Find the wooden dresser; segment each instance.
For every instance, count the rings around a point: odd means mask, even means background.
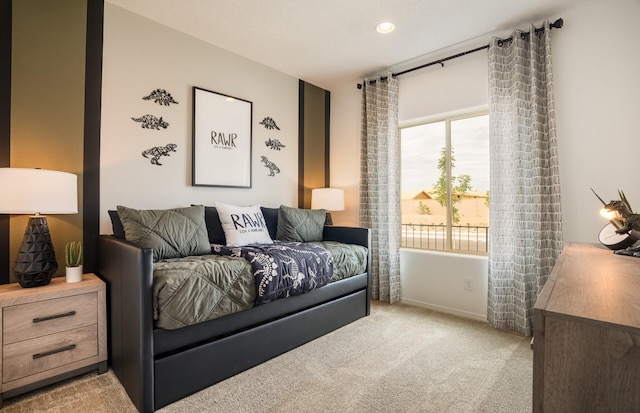
[[[640,412],[640,258],[615,255],[612,251],[599,246],[586,244],[570,244],[564,249],[534,307],[533,323],[534,327],[533,412]]]
[[[51,283],[45,287],[23,288],[16,283],[0,286],[0,318],[1,322],[0,335],[1,340],[0,371],[1,401],[5,399],[57,381],[96,369],[103,374],[107,369],[106,324],[106,297],[104,282],[92,274],[84,274],[82,282],[66,283],[64,277],[52,279]]]

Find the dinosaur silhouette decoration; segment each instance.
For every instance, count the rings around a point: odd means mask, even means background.
[[[278,166],[267,158],[268,157],[262,156],[261,157],[261,162],[263,162],[265,167],[269,169],[269,173],[268,176],[275,176],[275,174],[280,173],[280,170]]]
[[[152,100],[156,103],[161,105],[168,106],[173,103],[174,104],[179,104],[171,95],[171,94],[164,89],[155,89],[148,95],[141,98],[144,100]]]
[[[269,130],[272,130],[277,129],[275,130],[280,130],[280,129],[276,123],[275,120],[270,117],[266,117],[258,124],[262,124],[265,128]]]
[[[162,166],[162,165],[159,161],[160,157],[165,156],[170,156],[170,152],[176,152],[177,144],[170,143],[165,146],[157,146],[143,151],[142,154],[143,157],[147,158],[151,157],[150,163],[155,165]]]
[[[286,147],[287,146],[283,144],[277,139],[268,139],[265,143],[266,146],[271,149],[280,151],[281,149],[282,148]]]
[[[146,114],[138,118],[130,117],[133,121],[141,123],[141,128],[149,129],[160,130],[160,128],[166,129],[170,124],[164,121],[162,117],[158,118],[150,114]]]

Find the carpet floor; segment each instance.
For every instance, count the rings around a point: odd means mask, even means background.
[[[421,412],[515,413],[531,411],[532,357],[528,338],[494,329],[485,323],[464,319],[409,305],[373,302],[371,315],[240,374],[160,409],[159,413],[200,412]],[[111,370],[104,374],[91,373],[5,401],[3,412],[132,412],[136,411],[114,374]]]

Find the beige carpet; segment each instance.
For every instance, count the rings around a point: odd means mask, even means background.
[[[462,319],[428,310],[400,304],[391,305],[374,302],[371,315],[263,364],[159,410],[163,413],[184,412],[467,412],[515,413],[531,411],[532,352],[527,338],[495,330],[484,323]],[[136,412],[114,374],[110,371],[102,376],[94,373],[5,401],[4,412]]]

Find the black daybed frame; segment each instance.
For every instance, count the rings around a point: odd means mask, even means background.
[[[250,368],[370,314],[370,289],[369,270],[372,256],[368,253],[367,272],[343,280],[334,282],[305,294],[282,299],[206,322],[174,330],[154,329],[152,297],[153,262],[151,249],[142,249],[124,240],[103,234],[99,239],[99,276],[107,282],[109,333],[109,361],[111,367],[139,411],[151,412]],[[324,227],[323,239],[370,247],[369,230],[364,228],[336,227]]]

